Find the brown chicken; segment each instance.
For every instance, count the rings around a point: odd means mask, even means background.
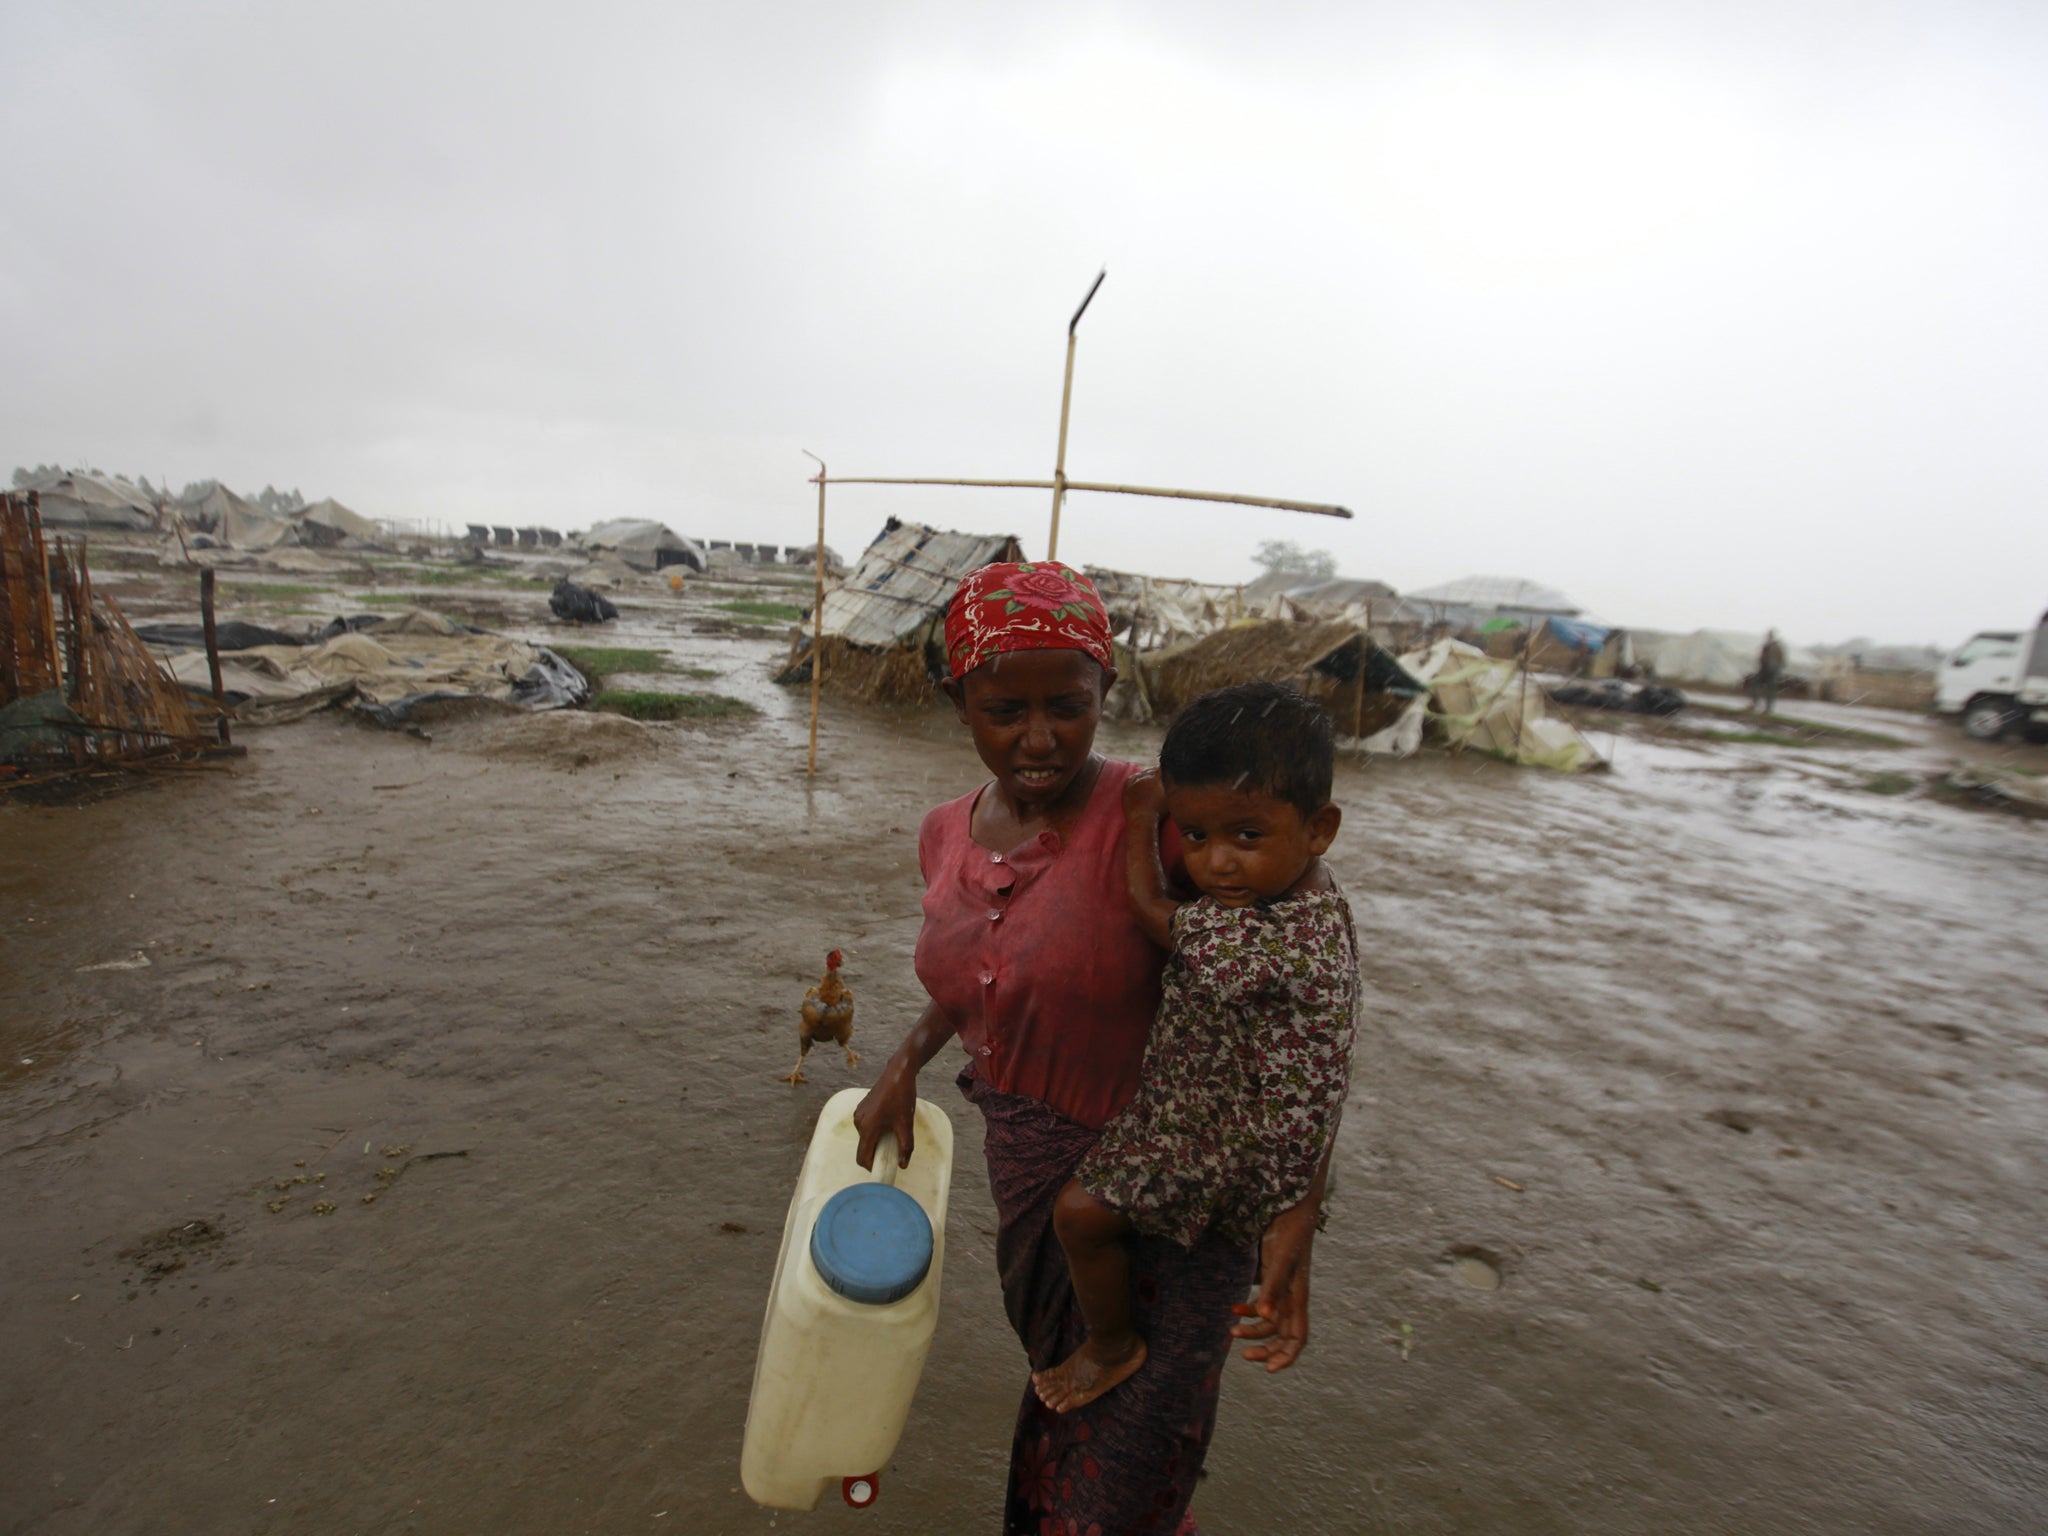
[[[841,952],[835,948],[827,956],[827,970],[819,982],[807,991],[801,1009],[799,1061],[790,1073],[780,1079],[793,1085],[806,1082],[801,1067],[812,1046],[820,1039],[830,1039],[845,1049],[847,1065],[857,1064],[861,1059],[849,1046],[854,1009],[853,994],[840,977]]]

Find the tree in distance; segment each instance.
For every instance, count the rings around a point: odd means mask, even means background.
[[[1283,575],[1307,578],[1331,578],[1337,574],[1337,560],[1333,553],[1323,549],[1308,550],[1289,540],[1267,540],[1259,545],[1253,557],[1254,563],[1270,575]]]

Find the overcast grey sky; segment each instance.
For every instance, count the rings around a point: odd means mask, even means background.
[[[369,515],[581,525],[630,513],[706,537],[803,540],[816,508],[804,447],[845,473],[1049,475],[1067,317],[1101,263],[1111,274],[1082,327],[1068,470],[1074,476],[1342,501],[1355,522],[1077,495],[1068,506],[1062,557],[1163,574],[1242,580],[1259,539],[1284,536],[1335,551],[1345,572],[1416,588],[1474,572],[1537,577],[1621,623],[1941,641],[2035,617],[2048,597],[2048,8],[2036,3],[1486,3],[1207,6],[288,4],[139,6],[73,2],[0,12],[0,192],[12,217],[0,264],[0,466],[47,461],[333,495]],[[851,554],[889,514],[1045,539],[1043,493],[841,488],[829,540]]]

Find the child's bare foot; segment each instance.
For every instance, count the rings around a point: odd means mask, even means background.
[[[1045,1371],[1032,1373],[1033,1386],[1044,1405],[1063,1414],[1089,1403],[1128,1379],[1141,1367],[1148,1353],[1143,1339],[1133,1333],[1127,1345],[1107,1350],[1092,1338],[1084,1342],[1066,1361]]]

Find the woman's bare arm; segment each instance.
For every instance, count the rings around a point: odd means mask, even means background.
[[[936,1002],[930,1002],[885,1067],[880,1078],[855,1110],[854,1119],[859,1133],[857,1160],[862,1168],[871,1170],[876,1147],[883,1133],[895,1133],[899,1155],[899,1166],[908,1166],[913,1149],[917,1074],[957,1032],[957,1027]]]
[[[1127,822],[1125,846],[1128,899],[1140,928],[1161,947],[1170,947],[1170,922],[1180,903],[1170,897],[1159,848],[1160,824],[1164,814],[1164,792],[1156,769],[1145,769],[1127,779],[1122,793]]]

